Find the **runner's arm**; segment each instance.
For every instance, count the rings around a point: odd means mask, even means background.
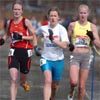
[[[96,25],[92,24],[91,25],[92,29],[91,27],[93,34],[93,35],[95,39],[93,42],[95,45],[96,46],[100,48],[100,39],[98,33],[98,31]]]
[[[34,46],[37,45],[37,37],[35,33],[35,31],[31,23],[27,18],[25,21],[25,22],[28,29],[31,34],[32,32],[32,35],[30,36],[23,36],[23,39],[28,40],[33,40]]]

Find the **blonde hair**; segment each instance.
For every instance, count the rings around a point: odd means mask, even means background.
[[[89,13],[90,11],[90,10],[88,6],[89,5],[83,4],[82,4],[78,7],[78,11],[82,8],[86,8]]]

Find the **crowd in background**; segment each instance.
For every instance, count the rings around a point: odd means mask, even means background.
[[[38,21],[36,16],[32,16],[30,19],[31,22],[35,30],[36,29],[38,28],[42,25],[46,25],[50,22],[48,22],[48,18],[45,14],[42,19],[42,20],[39,21],[39,19]],[[67,30],[69,23],[74,21],[78,19],[77,18],[76,16],[71,16],[73,17],[69,16],[64,17],[66,16],[62,16],[59,21],[59,23],[63,25]],[[7,18],[0,18],[0,24],[1,22],[0,27],[0,36],[2,36],[5,32],[5,30],[7,26],[6,27]],[[96,17],[93,17],[89,20],[92,22],[96,25],[97,25],[98,31],[100,31],[100,26],[96,23],[98,22]],[[99,34],[100,34],[100,33],[99,32]]]

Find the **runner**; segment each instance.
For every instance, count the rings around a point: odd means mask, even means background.
[[[89,11],[89,9],[87,5],[83,4],[79,6],[78,11],[79,16],[79,20],[78,20],[74,22],[70,23],[68,30],[68,33],[69,37],[72,36],[72,41],[75,47],[75,48],[71,56],[70,57],[70,83],[71,89],[69,94],[68,95],[68,100],[73,100],[75,89],[76,86],[78,86],[78,100],[84,100],[85,92],[85,87],[88,76],[89,71],[90,67],[91,55],[90,40],[94,44],[100,48],[100,40],[98,35],[97,26],[92,23],[88,21]]]
[[[23,12],[23,6],[21,2],[15,2],[13,5],[12,10],[13,8],[13,12],[14,18],[12,19],[7,21],[8,31],[8,33],[4,35],[5,36],[1,39],[0,40],[0,46],[1,44],[2,46],[9,35],[11,39],[10,48],[8,59],[8,66],[10,74],[11,80],[11,85],[10,90],[11,96],[11,100],[16,100],[17,91],[18,75],[19,77],[18,73],[19,73],[18,71],[20,70],[20,85],[27,91],[31,90],[30,89],[30,85],[27,82],[27,76],[30,70],[31,59],[33,46],[30,42],[31,41],[33,41],[34,42],[35,50],[37,46],[37,42],[36,35],[34,34],[35,32],[32,25],[31,24],[30,20],[27,19],[22,16]]]
[[[64,67],[64,58],[63,49],[65,49],[69,44],[69,42],[66,29],[61,25],[59,23],[59,14],[60,16],[59,9],[57,7],[54,7],[50,8],[48,12],[48,16],[49,22],[50,24],[43,26],[40,27],[37,31],[37,35],[41,35],[43,38],[44,46],[40,61],[40,63],[41,69],[44,74],[45,81],[44,82],[44,88],[43,92],[44,100],[55,100],[56,91],[59,84],[60,79],[61,80]]]

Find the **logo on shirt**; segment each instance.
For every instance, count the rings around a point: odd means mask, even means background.
[[[52,43],[48,43],[47,42],[46,47],[57,47],[57,45]]]

